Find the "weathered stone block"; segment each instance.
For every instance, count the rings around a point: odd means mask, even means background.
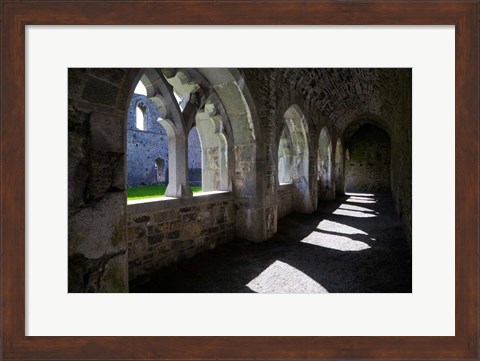
[[[150,216],[144,215],[143,216],[137,217],[133,219],[136,223],[145,223],[150,221]]]
[[[183,222],[189,222],[195,219],[196,219],[196,215],[193,213],[189,213],[191,214],[186,214],[182,215],[181,220]]]
[[[127,69],[115,68],[93,68],[89,69],[90,74],[114,84],[120,85],[126,75]]]
[[[126,247],[125,206],[124,193],[118,192],[116,193],[109,193],[103,198],[97,202],[94,206],[82,209],[70,217],[69,222],[69,255],[78,254],[82,254],[87,258],[96,259],[107,253],[113,253]]]
[[[145,229],[141,226],[137,226],[135,227],[129,227],[127,233],[128,239],[130,240],[134,240],[134,239],[143,237],[146,233]]]
[[[116,105],[116,98],[119,91],[118,87],[108,82],[92,77],[88,77],[86,84],[83,90],[82,96],[83,100],[87,101],[93,104],[97,104],[102,105],[113,107]]]
[[[82,206],[86,201],[84,198],[86,188],[88,180],[88,161],[83,150],[83,143],[80,136],[74,135],[69,133],[69,151],[68,174],[68,197],[69,211],[73,211]]]
[[[176,241],[172,241],[171,249],[174,251],[183,250],[193,245],[195,241],[191,240],[183,240],[185,241],[179,240],[174,240]]]
[[[158,269],[166,266],[174,262],[174,258],[170,256],[164,256],[154,261],[154,267]]]
[[[89,123],[92,149],[100,151],[123,153],[125,152],[124,135],[125,132],[123,119],[106,115],[99,113],[91,113]],[[123,170],[123,174],[125,174],[125,170]]]
[[[159,234],[157,235],[149,236],[148,238],[148,242],[150,245],[154,245],[163,241],[164,237],[164,235],[163,234]]]
[[[166,242],[162,242],[162,243],[155,245],[154,250],[154,256],[157,258],[163,255],[171,249],[171,247],[170,243]]]
[[[151,225],[153,226],[148,226],[147,229],[149,235],[154,234],[156,234],[164,232],[164,228],[163,225]]]
[[[209,229],[208,232],[210,234],[214,234],[218,232],[219,228],[217,227],[213,227]]]
[[[188,227],[184,227],[182,230],[182,237],[189,238],[197,238],[201,233],[201,225],[197,223],[191,223]]]
[[[118,179],[115,179],[118,168],[123,169],[123,164],[121,160],[122,155],[118,153],[113,153],[98,151],[91,151],[88,167],[88,179],[87,190],[88,194],[87,201],[100,198],[108,191],[112,189],[118,188],[113,185],[118,183]]]
[[[176,222],[171,222],[169,228],[169,229],[173,231],[174,230],[178,230],[182,228],[183,226],[183,222],[181,221],[174,221]]]
[[[216,222],[217,224],[221,224],[225,223],[225,215],[223,214],[221,214],[216,217]]]
[[[169,211],[165,212],[158,212],[153,214],[153,220],[156,222],[166,222],[171,221],[177,219],[177,213],[174,211]]]
[[[69,99],[75,99],[79,97],[83,88],[85,75],[86,73],[86,69],[78,68],[68,68],[68,95]]]
[[[144,260],[151,260],[153,257],[153,253],[150,253],[145,255],[141,258]]]
[[[180,234],[180,231],[176,230],[178,231],[169,232],[167,235],[167,238],[170,239],[174,239],[179,238]]]
[[[129,261],[129,268],[136,266],[140,266],[141,265],[141,261],[138,257],[137,259],[132,259],[134,260]]]
[[[101,277],[100,286],[100,292],[128,292],[128,271],[127,258],[126,254],[122,254],[109,260]]]

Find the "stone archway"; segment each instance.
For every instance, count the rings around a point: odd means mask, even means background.
[[[165,160],[161,157],[157,157],[155,161],[156,173],[156,182],[159,184],[163,184],[168,182]]]
[[[390,193],[391,185],[391,143],[389,134],[384,130],[375,125],[369,123],[365,123],[352,135],[348,141],[349,161],[346,166],[345,171],[345,190],[353,192]]]
[[[68,292],[128,292],[128,271],[126,233],[126,139],[128,111],[134,89],[140,79],[140,71],[136,69],[80,69],[70,68],[69,73],[68,114],[69,129],[68,136],[69,157],[68,172],[69,195],[68,210]]]
[[[298,106],[294,105],[287,109],[284,115],[286,126],[290,135],[293,149],[292,154],[292,172],[293,194],[293,210],[300,213],[310,213],[314,211],[314,205],[312,201],[311,193],[312,193],[309,175],[309,153],[308,126],[302,111]]]
[[[292,184],[293,180],[293,152],[294,150],[291,136],[289,130],[288,126],[285,126],[281,134],[280,139],[278,143],[278,172],[278,181],[279,185],[288,184]]]
[[[335,198],[335,193],[333,184],[332,179],[332,144],[329,133],[326,127],[323,127],[319,137],[318,145],[317,170],[318,192],[318,196],[320,200],[330,200]]]
[[[344,195],[344,176],[345,164],[344,160],[343,147],[340,138],[338,138],[336,143],[335,156],[335,191],[336,195]]]
[[[187,124],[172,91],[172,85],[165,81],[158,69],[69,69],[69,292],[128,292],[128,274],[126,232],[126,157],[125,136],[127,129],[127,112],[135,87],[141,79],[146,86],[148,98],[156,104],[160,122],[170,138],[168,149],[169,163],[177,165],[169,171],[169,186],[165,195],[189,198],[189,187],[185,187],[187,170],[186,137]],[[264,153],[254,103],[239,71],[226,69],[200,69],[195,71],[208,81],[212,97],[217,97],[228,120],[225,139],[228,143],[229,164],[228,171],[232,186],[236,204],[235,227],[237,237],[259,242],[266,239],[274,228],[273,211],[264,203],[263,194],[264,181],[257,175],[264,167]],[[183,105],[187,111],[190,103]]]

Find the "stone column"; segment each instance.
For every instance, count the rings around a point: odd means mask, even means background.
[[[169,164],[175,166],[169,168],[169,182],[164,196],[172,197],[187,198],[192,197],[192,192],[188,183],[188,167],[187,140],[185,136],[177,135],[169,136]]]

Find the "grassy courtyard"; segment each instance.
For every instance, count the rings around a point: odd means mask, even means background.
[[[138,200],[152,198],[163,197],[166,189],[166,185],[149,185],[147,186],[131,187],[127,189],[127,200]],[[202,191],[201,186],[191,186],[192,192],[194,193],[198,193]]]

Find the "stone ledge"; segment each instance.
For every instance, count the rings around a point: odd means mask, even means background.
[[[233,200],[233,193],[230,191],[215,191],[213,192],[207,192],[197,193],[191,198],[178,198],[168,197],[154,198],[149,200],[129,201],[127,204],[127,213],[128,215],[158,211],[176,209],[185,206],[192,206],[221,201],[226,201]]]
[[[280,183],[278,187],[278,191],[288,191],[293,189],[293,183]]]

